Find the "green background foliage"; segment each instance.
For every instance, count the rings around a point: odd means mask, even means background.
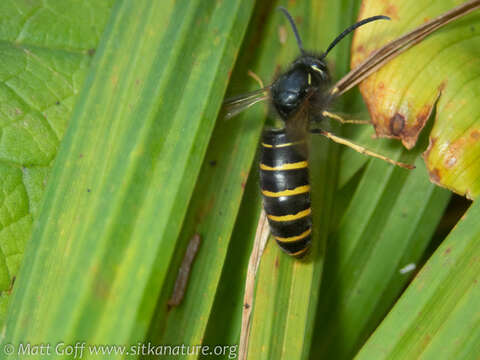
[[[246,73],[251,69],[267,83],[299,54],[285,19],[274,8],[284,4],[295,18],[307,49],[324,49],[333,38],[356,19],[359,4],[344,0],[267,1],[237,0],[218,2],[200,0],[132,1],[7,1],[0,3],[0,170],[2,182],[0,245],[2,251],[0,277],[3,318],[10,301],[1,343],[45,343],[132,344],[149,341],[156,344],[238,344],[246,269],[261,206],[256,165],[257,143],[269,113],[266,106],[255,106],[232,120],[217,119],[224,95],[253,90],[258,86]],[[309,261],[299,262],[287,257],[270,241],[263,257],[256,285],[249,353],[251,359],[351,358],[356,354],[370,358],[436,356],[440,350],[468,359],[478,352],[478,285],[479,232],[477,203],[422,268],[428,249],[451,194],[431,183],[419,154],[428,146],[424,135],[412,152],[389,140],[371,140],[372,129],[326,126],[395,159],[415,163],[417,170],[409,172],[368,158],[318,138],[312,139],[311,177],[316,241]],[[174,309],[167,306],[187,244],[196,232],[202,239],[182,304]],[[327,58],[335,80],[348,71],[349,44],[346,39]],[[357,90],[339,100],[338,110],[352,113],[365,111]],[[408,263],[423,269],[410,286],[414,272],[400,272]],[[444,341],[451,334],[458,334],[459,342]],[[415,16],[435,16],[422,13],[421,0]],[[17,275],[11,300],[12,282]]]
[[[3,322],[12,284],[22,261],[26,243],[31,235],[33,222],[38,218],[40,202],[60,143],[65,133],[74,104],[85,78],[93,54],[102,34],[114,1],[45,1],[11,0],[0,3],[0,127],[1,131],[0,148],[0,205],[0,246],[2,251],[0,257],[0,314]]]

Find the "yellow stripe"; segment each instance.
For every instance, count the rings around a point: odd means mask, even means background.
[[[294,163],[289,163],[276,167],[271,167],[266,165],[262,163],[260,163],[260,169],[263,170],[271,171],[286,170],[290,170],[303,168],[307,168],[308,166],[308,162],[306,161],[302,161]]]
[[[306,252],[310,247],[309,245],[305,247],[305,248],[294,253],[289,253],[290,256],[298,256]]]
[[[311,229],[308,229],[308,230],[299,235],[291,237],[284,238],[280,237],[275,237],[278,241],[283,242],[292,242],[300,240],[306,237],[311,234]]]
[[[272,215],[268,215],[268,218],[274,221],[280,222],[297,220],[298,219],[305,217],[311,214],[311,208],[309,208],[307,209],[302,211],[298,213],[292,215],[276,216]]]
[[[296,195],[309,192],[310,190],[310,186],[308,185],[304,185],[298,187],[291,190],[286,190],[277,192],[273,192],[265,190],[262,190],[262,194],[265,196],[270,197],[276,197],[289,196]]]
[[[294,145],[296,145],[301,144],[306,142],[304,141],[295,141],[297,142],[292,142],[275,145],[264,143],[262,141],[261,145],[264,147],[269,148],[279,148],[288,147]]]

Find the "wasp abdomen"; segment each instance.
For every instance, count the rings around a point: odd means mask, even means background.
[[[307,158],[298,150],[302,143],[289,141],[284,130],[268,130],[263,133],[260,167],[260,177],[264,206],[270,226],[271,231],[280,247],[289,255],[299,258],[306,254],[311,242],[311,214],[310,189]]]

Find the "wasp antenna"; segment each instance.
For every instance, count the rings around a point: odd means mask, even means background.
[[[291,26],[293,31],[296,38],[297,43],[300,50],[303,55],[305,53],[302,42],[295,23],[291,15],[286,9],[286,8],[280,6],[279,8],[278,6],[278,10],[284,13],[284,14],[290,23]]]
[[[370,17],[362,20],[356,23],[344,30],[341,34],[337,36],[329,46],[325,52],[322,56],[322,60],[344,37],[359,27],[368,23],[378,20],[391,20],[391,18],[387,16],[382,15],[378,15],[376,16]]]

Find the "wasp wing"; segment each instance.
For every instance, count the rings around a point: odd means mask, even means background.
[[[308,158],[309,142],[309,137],[310,111],[310,105],[309,100],[305,100],[294,115],[290,117],[285,122],[285,127],[287,136],[290,141],[295,144],[295,150],[299,152],[302,155]]]
[[[428,35],[449,23],[475,10],[480,7],[480,0],[471,0],[427,22],[397,39],[392,41],[374,52],[358,66],[337,82],[330,92],[333,95],[340,95],[358,84],[385,64],[412,46],[420,42]]]
[[[228,119],[235,116],[246,109],[259,102],[264,101],[268,99],[270,95],[270,86],[250,92],[239,95],[225,100],[222,107],[222,117]]]

